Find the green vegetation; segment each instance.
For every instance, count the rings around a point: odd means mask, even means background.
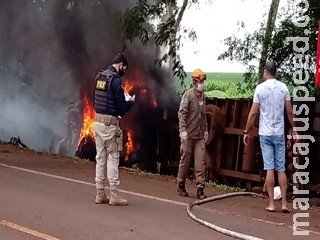
[[[281,9],[277,16],[277,23],[271,37],[271,41],[267,49],[266,59],[274,61],[278,66],[277,78],[283,82],[286,83],[292,96],[292,89],[301,84],[294,80],[295,77],[294,73],[299,73],[301,80],[306,82],[302,85],[309,90],[309,96],[320,97],[320,88],[315,86],[315,65],[317,50],[318,23],[320,16],[320,0],[308,0],[308,8],[303,4],[288,4]],[[260,61],[262,57],[261,54],[266,32],[266,22],[262,21],[259,29],[240,37],[233,35],[225,39],[224,42],[227,48],[218,58],[218,60],[226,60],[235,61],[247,66],[244,82],[249,83],[254,83],[259,80],[256,74],[257,70],[254,63]],[[299,41],[294,44],[293,41],[287,41],[288,36],[294,39],[305,37],[308,42]],[[306,43],[305,51],[298,57],[295,45],[302,50]],[[297,22],[303,19],[306,19],[306,27],[297,26]],[[299,91],[297,95],[304,96],[303,91]],[[308,34],[304,33],[307,29]],[[291,11],[293,6],[295,10]]]
[[[136,176],[147,177],[153,179],[160,179],[160,178],[164,180],[176,182],[176,178],[172,176],[161,175],[152,173],[151,172],[141,171],[140,169],[136,169],[124,167],[121,167],[119,168],[131,174],[138,175]],[[230,186],[222,184],[218,184],[214,182],[210,181],[205,183],[206,187],[211,188],[217,189],[222,191],[233,192],[242,192],[246,191],[246,189],[237,187]],[[196,183],[194,179],[187,179],[187,183],[188,182],[195,184]]]
[[[218,189],[224,191],[239,192],[243,192],[247,190],[243,188],[236,187],[220,184],[214,183],[216,182],[208,181],[210,182],[206,182],[206,186],[212,188]]]
[[[235,83],[242,82],[244,78],[243,75],[243,73],[232,73],[214,72],[208,72],[210,73],[206,73],[208,82],[213,81],[231,82]],[[191,79],[191,72],[187,72],[187,79],[184,80]]]
[[[252,87],[247,84],[248,83],[240,82],[236,83],[234,82],[230,82],[224,81],[226,82],[218,81],[211,81],[206,83],[206,96],[210,98],[249,98],[253,96],[253,91]]]
[[[243,81],[244,78],[243,73],[231,73],[211,72],[207,74],[207,79],[205,82],[205,93],[208,98],[249,98],[253,96],[253,92],[256,85],[248,84]],[[186,78],[183,82],[188,86],[191,86],[191,74],[189,71]],[[183,92],[183,87],[177,86],[178,92]]]

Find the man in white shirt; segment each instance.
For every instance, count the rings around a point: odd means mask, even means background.
[[[287,190],[287,180],[285,172],[285,145],[284,110],[286,110],[291,127],[294,127],[293,114],[289,91],[285,84],[275,79],[276,73],[276,66],[274,62],[270,61],[265,64],[263,78],[265,81],[257,86],[254,95],[253,104],[249,113],[246,128],[244,131],[244,137],[243,141],[246,146],[249,142],[249,133],[254,122],[256,116],[260,111],[259,124],[259,138],[264,164],[264,168],[267,172],[266,177],[266,184],[269,197],[269,206],[265,209],[268,211],[275,212],[274,197],[274,188],[275,182],[274,175],[274,171],[277,171],[278,177],[278,181],[280,186],[282,198],[282,212],[286,213],[290,212],[287,206],[286,196]],[[297,134],[294,131],[293,134]]]

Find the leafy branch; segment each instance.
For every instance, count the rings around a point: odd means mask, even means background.
[[[181,22],[185,11],[188,5],[194,4],[198,4],[198,0],[187,1],[189,0],[184,0],[181,7],[177,7],[177,0],[157,0],[153,1],[139,0],[134,5],[125,10],[121,17],[121,26],[123,33],[123,39],[131,42],[136,38],[140,40],[143,44],[154,44],[157,48],[165,49],[164,53],[155,59],[155,64],[161,67],[163,63],[168,63],[173,73],[173,75],[177,77],[181,85],[184,86],[183,80],[185,79],[186,75],[180,56],[178,52],[180,48],[182,35],[186,35],[189,39],[194,40],[196,39],[196,35],[194,31],[181,28]]]

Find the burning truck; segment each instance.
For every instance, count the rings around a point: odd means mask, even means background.
[[[159,172],[162,174],[172,174],[173,169],[177,168],[177,162],[176,160],[179,156],[179,141],[177,112],[179,99],[173,91],[171,91],[171,100],[163,99],[164,96],[170,94],[161,94],[161,87],[157,88],[151,85],[154,81],[147,82],[140,74],[135,74],[135,77],[126,79],[123,87],[125,92],[131,95],[136,94],[136,99],[135,104],[131,111],[128,112],[124,118],[120,119],[120,124],[124,134],[124,149],[120,154],[120,165],[128,167],[138,168],[142,170],[153,172]],[[95,115],[91,96],[83,98],[83,124],[80,133],[75,156],[93,161],[95,161],[96,152],[93,130]]]
[[[0,114],[0,137],[6,138],[16,135],[21,137],[22,141],[28,140],[25,145],[34,149],[68,155],[74,155],[94,161],[95,155],[95,145],[92,131],[94,112],[92,107],[93,77],[100,68],[108,64],[107,60],[123,47],[117,13],[129,5],[131,1],[13,1],[1,1],[2,28],[0,32],[3,37],[0,43],[1,54],[0,59],[0,99],[1,103]],[[141,45],[134,43],[127,46],[126,54],[130,60],[130,70],[126,76],[125,87],[127,92],[136,94],[136,102],[134,108],[120,121],[124,132],[124,150],[121,154],[121,165],[137,167],[141,169],[166,174],[174,174],[174,167],[178,165],[180,140],[179,142],[177,111],[179,99],[175,91],[174,81],[169,73],[154,66],[155,50],[154,45]],[[256,183],[261,184],[263,180],[256,127],[253,133],[252,145],[245,147],[242,143],[243,130],[252,101],[247,99],[211,99],[207,102],[210,142],[207,146],[206,160],[208,168],[208,179],[212,179],[232,185],[244,185],[249,189]],[[318,98],[310,108],[311,135],[315,136],[316,142],[312,144],[310,152],[310,184],[301,188],[309,188],[320,193],[319,162],[320,127],[320,102]],[[316,83],[320,82],[318,73]]]
[[[126,80],[124,90],[130,94],[136,94],[136,102],[134,107],[120,122],[124,135],[124,148],[120,158],[120,165],[128,167],[138,168],[142,170],[176,176],[180,153],[180,144],[177,113],[179,104],[179,97],[169,105],[163,103],[159,94],[151,89],[140,80]],[[207,99],[206,113],[209,131],[209,139],[206,145],[205,159],[207,170],[206,180],[210,180],[234,186],[244,187],[249,190],[256,186],[262,186],[265,178],[263,168],[261,152],[258,139],[258,120],[252,130],[250,144],[245,146],[242,140],[247,117],[252,103],[252,99]],[[83,112],[83,125],[78,143],[77,156],[95,161],[95,149],[93,133],[94,111],[92,103],[89,98],[85,98]],[[307,189],[319,193],[319,178],[317,172],[320,163],[316,160],[319,153],[319,137],[312,146],[310,156],[310,176],[311,182],[305,186],[297,186],[301,189]],[[314,110],[310,115],[312,124],[310,135],[318,136],[319,130],[320,102],[318,98],[309,108]],[[290,186],[293,187],[292,176],[296,169],[292,169],[292,152],[287,149],[287,172]],[[300,163],[304,161],[303,156],[298,157]],[[193,175],[192,164],[189,177]]]

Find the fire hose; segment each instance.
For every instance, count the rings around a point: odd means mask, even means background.
[[[192,207],[196,205],[199,205],[214,201],[232,197],[248,195],[251,196],[256,196],[263,197],[262,195],[251,192],[239,192],[235,193],[230,193],[217,196],[215,196],[196,201],[187,205],[187,212],[190,218],[191,218],[195,221],[205,226],[218,232],[226,235],[232,237],[243,240],[263,240],[263,239],[240,233],[220,227],[204,220],[197,217],[191,212]]]

